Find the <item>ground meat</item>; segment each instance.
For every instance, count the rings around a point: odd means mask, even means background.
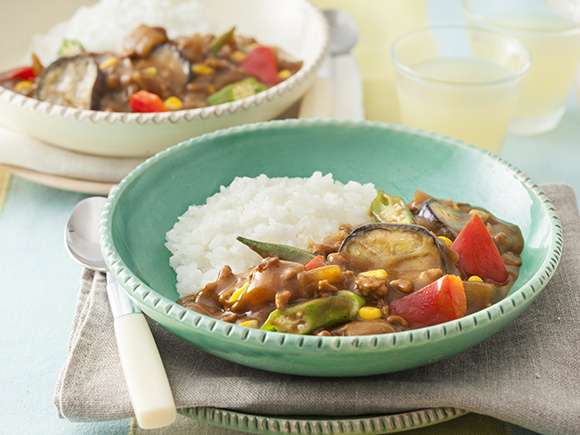
[[[341,266],[345,266],[349,263],[348,262],[340,253],[336,252],[328,255],[326,259],[327,263]]]
[[[512,251],[504,253],[501,257],[503,262],[508,266],[517,266],[517,267],[521,266],[522,262],[521,258],[512,252],[510,252]]]
[[[275,299],[276,309],[280,310],[284,308],[292,298],[292,296],[293,296],[291,292],[287,290],[276,293]]]
[[[390,285],[399,291],[403,293],[409,293],[413,292],[413,285],[411,281],[403,279],[397,279],[390,282]]]
[[[318,294],[322,295],[326,293],[336,293],[338,290],[338,288],[329,283],[327,280],[322,280],[318,282],[318,288],[317,286]]]
[[[318,244],[314,244],[311,248],[311,252],[320,255],[326,256],[330,254],[338,251],[341,245],[344,240],[353,230],[350,226],[346,225],[340,225],[339,231],[327,237],[322,243]]]
[[[358,275],[355,281],[356,288],[361,295],[374,299],[378,299],[383,297],[387,295],[388,290],[386,280],[386,278],[375,277],[375,276]]]

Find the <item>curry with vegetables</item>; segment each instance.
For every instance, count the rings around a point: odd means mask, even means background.
[[[434,325],[460,318],[488,307],[505,297],[518,278],[524,241],[518,227],[495,217],[484,209],[467,204],[436,199],[418,190],[410,203],[379,190],[376,198],[370,206],[370,213],[377,222],[353,228],[344,225],[320,244],[314,244],[307,250],[238,237],[239,241],[262,256],[263,262],[242,274],[234,274],[229,266],[224,266],[215,282],[209,283],[195,295],[181,298],[178,303],[201,314],[242,326],[280,332],[326,336],[351,336],[390,333]]]
[[[64,41],[57,60],[45,68],[33,53],[31,66],[18,68],[0,74],[0,85],[26,96],[58,105],[83,109],[117,112],[163,112],[204,107],[238,100],[261,92],[295,74],[302,67],[302,62],[287,59],[279,49],[258,44],[256,39],[237,35],[234,28],[220,36],[196,34],[169,39],[165,28],[142,25],[125,38],[122,53],[89,53],[77,41]]]

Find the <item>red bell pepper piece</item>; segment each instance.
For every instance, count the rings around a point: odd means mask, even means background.
[[[140,90],[132,95],[130,98],[129,104],[132,110],[136,112],[144,113],[155,112],[164,112],[168,111],[161,98],[156,94],[149,92],[145,90]]]
[[[453,275],[444,275],[443,277],[419,290],[389,304],[390,313],[396,315],[403,317],[412,327],[423,327],[435,325],[460,318],[464,316],[467,308],[466,297],[462,281],[460,277]]]
[[[305,265],[305,269],[308,271],[317,268],[322,267],[327,265],[325,260],[323,256],[319,255],[318,255],[307,264]]]
[[[279,79],[277,73],[277,66],[274,54],[271,48],[264,46],[258,46],[248,53],[239,65],[239,67],[249,74],[253,76],[261,82],[268,84],[279,84]]]
[[[29,67],[21,67],[13,69],[4,73],[0,75],[0,82],[3,82],[14,79],[18,79],[30,80],[35,77],[33,69],[30,65]]]
[[[451,245],[451,249],[459,254],[459,259],[457,262],[457,266],[470,276],[475,275],[485,280],[490,280],[500,284],[506,282],[508,278],[508,274],[497,247],[494,242],[485,225],[477,214],[474,214]]]

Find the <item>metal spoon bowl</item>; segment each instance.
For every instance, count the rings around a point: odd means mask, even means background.
[[[92,197],[84,200],[78,203],[73,210],[66,225],[65,232],[65,246],[70,256],[78,263],[89,269],[102,272],[107,272],[107,267],[102,255],[98,241],[98,229],[101,212],[107,200],[105,197]]]
[[[330,45],[329,50],[331,55],[335,55],[348,53],[355,46],[358,41],[359,35],[358,25],[350,15],[341,10],[325,10],[323,12],[329,24],[330,30]]]

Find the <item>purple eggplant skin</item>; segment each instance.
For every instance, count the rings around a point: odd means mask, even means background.
[[[164,66],[165,68],[169,69],[172,75],[180,78],[179,82],[184,86],[192,79],[193,75],[190,62],[183,56],[176,45],[169,43],[163,43],[154,46],[147,57],[143,58],[145,61],[149,60]]]
[[[451,207],[435,199],[427,199],[421,206],[417,213],[417,216],[422,224],[435,234],[439,236],[444,236],[452,240],[454,240],[473,215],[467,213],[458,211]]]
[[[402,278],[414,281],[423,271],[431,269],[439,269],[444,274],[454,272],[453,259],[448,258],[445,248],[431,232],[419,225],[388,223],[375,223],[358,227],[344,240],[339,250],[341,254],[348,262],[348,266],[358,273],[369,270],[384,269],[392,279]]]
[[[170,43],[162,43],[154,46],[146,57],[132,59],[134,70],[138,73],[133,75],[135,81],[140,89],[144,89],[150,92],[158,95],[164,100],[172,96],[182,98],[186,91],[186,86],[192,78],[191,64],[188,60],[184,58],[178,48],[174,45]]]
[[[89,56],[82,54],[69,57],[61,57],[48,66],[40,76],[33,97],[39,100],[56,105],[91,110],[97,110],[100,103],[99,98],[102,92],[103,76],[96,61]]]

